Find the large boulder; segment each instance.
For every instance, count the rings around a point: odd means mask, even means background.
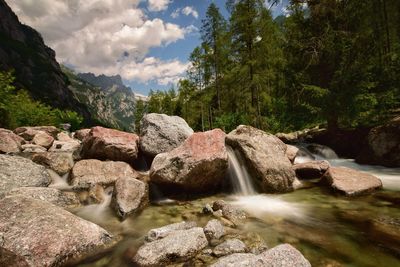
[[[220,239],[225,233],[225,229],[221,222],[219,220],[215,219],[211,220],[210,220],[203,229],[206,236],[209,240],[216,239]]]
[[[178,230],[172,232],[163,238],[149,243],[147,243],[140,247],[136,254],[132,259],[133,263],[143,267],[148,266],[164,266],[175,263],[183,262],[193,257],[208,245],[207,237],[204,234],[203,229],[199,227],[195,227],[187,230]]]
[[[102,161],[94,159],[88,160],[82,160],[76,163],[73,168],[71,174],[71,184],[74,188],[79,189],[89,189],[97,184],[106,186],[114,184],[117,180],[121,178],[130,177],[135,178],[137,174],[130,166],[130,165],[124,162]]]
[[[19,153],[21,150],[21,145],[24,144],[24,139],[21,137],[15,134],[11,131],[6,129],[0,128],[0,154]]]
[[[303,180],[314,179],[318,179],[322,177],[326,172],[329,169],[330,165],[328,161],[323,160],[321,161],[313,161],[301,163],[294,164],[293,167],[298,178]]]
[[[82,153],[83,158],[91,158],[103,160],[123,161],[131,164],[135,161],[138,156],[138,145],[139,137],[135,134],[120,131],[101,127],[94,127],[86,137],[83,142]]]
[[[195,133],[188,138],[181,146],[169,152],[160,154],[155,157],[150,170],[150,178],[152,182],[176,189],[180,189],[189,191],[202,192],[215,188],[220,185],[226,173],[228,165],[228,158],[225,143],[225,134],[220,128],[202,133]]]
[[[54,138],[56,138],[58,133],[61,132],[54,126],[36,126],[34,127],[19,127],[14,130],[14,134],[15,133],[23,138],[28,141],[32,141],[35,135],[39,132],[44,132],[48,134]]]
[[[248,126],[241,125],[226,136],[226,143],[241,154],[244,159],[251,177],[260,185],[264,192],[275,193],[288,192],[293,190],[292,184],[296,177],[290,161],[286,155],[286,146],[279,138],[258,129]]]
[[[356,196],[369,193],[382,188],[382,183],[380,179],[370,174],[369,174],[344,167],[330,167],[322,178],[322,182],[329,185],[335,192],[338,192],[347,196]]]
[[[115,183],[112,199],[111,205],[117,212],[118,216],[124,219],[129,215],[140,211],[148,204],[149,200],[149,194],[148,185],[141,181],[136,179],[138,175],[135,177],[128,176],[119,178]]]
[[[356,159],[357,162],[365,164],[374,164],[386,166],[391,167],[400,167],[400,116],[385,124],[385,125],[373,128],[368,134],[366,144],[359,154]]]
[[[47,149],[49,149],[52,145],[54,141],[54,139],[52,136],[45,132],[41,131],[39,131],[34,137],[32,141],[32,143],[46,148]]]
[[[32,156],[32,160],[37,163],[45,166],[53,170],[60,175],[63,175],[67,173],[71,170],[74,165],[74,161],[73,158],[72,153],[43,152],[45,153],[39,153],[35,154]]]
[[[0,232],[3,236],[3,240],[0,244],[0,248],[6,251],[15,257],[9,257],[5,266],[20,266],[21,259],[28,266],[60,266],[69,258],[81,255],[90,252],[94,249],[99,248],[110,243],[112,237],[107,231],[92,223],[84,220],[72,214],[61,208],[44,201],[34,199],[18,195],[14,196],[6,197],[0,201]]]
[[[185,230],[197,227],[197,223],[193,221],[184,221],[176,223],[175,223],[163,226],[163,227],[152,229],[149,231],[145,238],[146,241],[151,242],[155,240],[161,239],[165,237],[171,233],[178,230]]]
[[[158,114],[152,113],[144,116],[140,123],[140,147],[143,152],[150,157],[154,157],[158,154],[170,151],[182,144],[189,136],[193,134],[193,130],[189,126],[184,119],[176,116],[170,116],[163,114]]]
[[[21,188],[12,189],[6,196],[13,196],[17,195],[25,197],[32,198],[49,202],[57,206],[64,207],[70,207],[79,206],[80,202],[78,196],[73,192],[65,192],[55,188],[39,187],[19,187]]]
[[[28,159],[18,156],[0,155],[0,199],[9,191],[12,189],[22,187],[46,187],[50,184],[52,180],[50,176],[45,167],[37,164]]]

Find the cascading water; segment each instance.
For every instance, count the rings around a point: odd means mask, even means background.
[[[242,195],[252,195],[256,194],[256,192],[253,185],[249,174],[247,170],[241,155],[230,147],[227,147],[228,156],[229,160],[229,167],[228,171],[231,181],[233,188],[235,194]]]
[[[73,187],[68,184],[69,173],[66,174],[62,176],[58,175],[57,173],[50,169],[47,170],[52,179],[52,183],[48,186],[50,187],[62,190],[69,190]]]

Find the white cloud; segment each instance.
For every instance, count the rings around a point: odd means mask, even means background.
[[[172,2],[169,0],[148,0],[148,9],[151,11],[155,12],[162,11],[168,9],[168,5]]]
[[[188,16],[192,15],[193,17],[197,19],[199,16],[199,15],[195,8],[191,6],[187,6],[183,8],[179,8],[175,10],[175,11],[171,13],[171,17],[174,18],[178,18],[180,15],[181,14]]]
[[[146,56],[151,48],[168,45],[184,38],[186,34],[197,30],[193,27],[182,28],[178,25],[165,22],[159,18],[151,19],[147,18],[144,12],[138,7],[140,0],[34,0],[7,0],[9,4],[17,14],[22,22],[40,31],[44,38],[46,43],[56,51],[58,62],[75,66],[78,71],[112,75],[119,74],[126,80],[137,79],[143,82],[154,80],[164,84],[166,80],[176,80],[178,76],[183,74],[186,64],[175,60],[166,62]],[[163,1],[149,1],[154,3]],[[164,68],[171,68],[170,72]]]

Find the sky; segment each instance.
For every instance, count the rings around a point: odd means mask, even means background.
[[[135,92],[146,95],[151,90],[163,90],[175,85],[180,79],[184,77],[189,66],[188,58],[191,52],[200,42],[200,34],[201,22],[205,15],[207,7],[213,2],[217,4],[224,16],[228,15],[224,5],[226,1],[218,0],[6,0],[22,23],[29,25],[41,33],[47,45],[56,51],[56,57],[59,62],[72,68],[77,72],[91,72],[97,75],[121,75],[125,84],[131,87]],[[283,0],[271,9],[273,16],[285,14],[285,8],[288,0]]]

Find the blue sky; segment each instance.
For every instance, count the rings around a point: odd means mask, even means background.
[[[42,35],[46,44],[55,50],[59,62],[74,68],[76,72],[91,72],[96,74],[115,75],[121,75],[125,83],[131,87],[135,92],[147,95],[150,89],[163,90],[171,87],[181,78],[185,76],[188,65],[188,58],[191,52],[200,42],[200,34],[201,22],[205,15],[207,8],[212,2],[216,3],[224,16],[228,16],[225,6],[226,1],[218,0],[89,0],[17,0],[6,0],[22,22],[38,30]],[[289,0],[284,0],[271,10],[274,17],[282,13]]]

